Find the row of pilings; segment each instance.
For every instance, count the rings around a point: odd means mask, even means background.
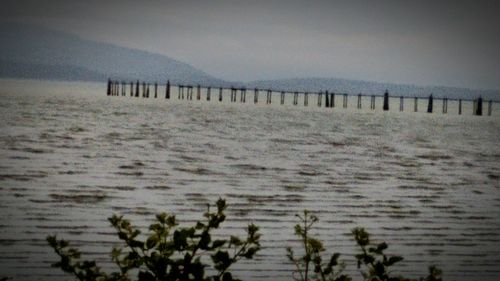
[[[395,98],[386,91],[383,95],[364,95],[362,94],[354,95],[330,93],[327,91],[319,92],[280,91],[268,89],[253,89],[254,95],[253,103],[258,103],[260,92],[266,92],[266,104],[272,104],[272,93],[280,93],[280,105],[285,104],[285,94],[293,94],[293,105],[298,105],[299,95],[303,95],[304,106],[308,106],[309,102],[309,95],[317,95],[317,106],[322,108],[324,99],[324,107],[331,108],[335,108],[335,100],[336,96],[342,96],[342,107],[347,109],[349,96],[357,97],[357,108],[362,109],[362,97],[370,97],[370,109],[375,110],[376,98],[383,98],[382,110],[389,111],[389,98]],[[202,96],[202,89],[206,94],[206,100],[210,102],[213,89],[217,97],[218,101],[223,102],[223,90],[230,90],[230,102],[237,102],[238,91],[240,94],[239,102],[246,103],[247,88],[231,88],[204,86],[180,85],[172,85],[168,80],[164,87],[165,99],[171,99],[173,95],[171,95],[172,87],[177,87],[177,99],[181,100],[185,99],[189,100],[193,100],[193,93],[196,89],[196,100],[201,100]],[[160,85],[157,83],[152,84],[142,81],[131,82],[115,81],[108,78],[107,89],[107,96],[121,96],[140,97],[147,98],[151,97],[158,98]],[[473,101],[473,115],[483,116],[483,98],[481,97],[474,99],[455,99],[441,98],[435,99],[432,94],[427,98],[427,112],[430,113],[434,112],[434,100],[442,100],[442,113],[446,114],[448,111],[448,101],[453,100],[458,101],[458,114],[462,115],[462,101]],[[407,97],[399,96],[400,102],[399,111],[404,111],[404,103],[405,99],[413,99],[414,103],[413,108],[416,113],[418,110],[419,99],[425,99],[421,97]],[[487,113],[490,117],[492,113],[492,107],[493,101],[489,99],[488,103]]]

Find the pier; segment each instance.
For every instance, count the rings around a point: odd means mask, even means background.
[[[265,104],[271,104],[273,95],[279,95],[279,105],[285,105],[286,95],[293,97],[292,105],[297,106],[302,95],[303,107],[309,106],[309,95],[317,95],[317,107],[335,108],[335,97],[342,96],[342,108],[348,108],[349,95],[357,98],[356,109],[362,109],[363,105],[363,98],[369,98],[370,106],[370,110],[375,110],[377,104],[376,99],[382,100],[382,111],[390,111],[389,100],[399,98],[399,112],[405,111],[404,106],[404,100],[413,100],[413,112],[418,112],[420,101],[428,103],[426,113],[434,113],[434,104],[442,105],[442,114],[448,114],[448,102],[452,101],[457,103],[457,115],[463,115],[463,102],[469,102],[472,106],[472,115],[483,116],[483,106],[486,116],[492,116],[493,104],[499,102],[491,100],[484,101],[482,97],[471,99],[455,99],[444,97],[434,97],[432,93],[427,97],[417,96],[412,97],[408,96],[401,96],[390,95],[388,91],[379,95],[337,93],[326,91],[312,92],[314,91],[288,91],[277,89],[263,89],[253,88],[253,103],[258,105],[260,91],[266,94]],[[186,99],[192,101],[194,89],[196,88],[196,100],[201,100],[204,93],[206,101],[210,101],[213,89],[218,95],[218,101],[222,102],[225,95],[229,94],[229,99],[231,103],[246,103],[247,88],[203,86],[199,84],[195,85],[172,84],[168,81],[162,85],[157,82],[152,83],[143,81],[130,82],[108,79],[106,92],[108,96],[128,96],[138,98],[150,98],[150,87],[153,86],[154,95],[151,95],[151,98],[158,99],[162,87],[164,87],[165,99],[169,100],[175,97],[174,90],[177,89],[177,99],[182,100]]]

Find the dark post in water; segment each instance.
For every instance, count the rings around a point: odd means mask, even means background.
[[[240,91],[240,102],[245,103],[246,103],[246,90],[245,88],[241,88]]]
[[[415,97],[414,100],[414,112],[417,112],[418,110],[418,97]]]
[[[433,98],[432,93],[429,97],[427,112],[430,113],[434,112],[433,111]]]
[[[158,86],[157,82],[155,82],[154,87],[154,98],[157,98]]]
[[[330,105],[329,99],[329,95],[328,91],[325,91],[325,106],[327,109]]]
[[[404,97],[402,96],[400,96],[400,111],[403,111],[404,109]]]
[[[255,88],[254,91],[254,102],[255,104],[259,102],[258,101],[259,92],[258,88]]]
[[[170,83],[168,79],[166,86],[166,90],[165,97],[166,99],[170,99]]]
[[[390,110],[389,109],[389,95],[387,89],[385,93],[384,94],[383,110],[386,111]]]
[[[482,116],[482,106],[483,100],[481,96],[480,96],[477,101],[476,114],[476,115],[481,116]]]

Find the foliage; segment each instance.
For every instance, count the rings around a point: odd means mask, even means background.
[[[67,241],[59,240],[54,236],[47,237],[48,242],[60,259],[54,266],[72,274],[80,280],[118,280],[122,281],[131,280],[132,273],[137,273],[137,280],[222,280],[226,281],[235,280],[229,270],[232,265],[242,259],[252,259],[260,249],[258,227],[252,224],[248,226],[246,239],[242,239],[236,236],[224,240],[212,239],[211,231],[218,228],[225,219],[226,202],[220,198],[216,204],[217,211],[211,213],[210,206],[204,215],[206,222],[197,222],[194,227],[179,228],[175,216],[163,213],[156,216],[156,220],[149,228],[149,232],[145,241],[138,239],[142,232],[121,216],[113,215],[109,220],[116,231],[119,239],[124,242],[125,247],[112,249],[111,259],[119,268],[118,272],[107,273],[102,271],[95,261],[84,261],[80,260],[81,252],[74,248],[70,248]],[[206,276],[207,270],[214,275]],[[211,262],[207,260],[209,255]]]
[[[384,252],[389,246],[384,242],[375,245],[371,245],[370,236],[368,232],[363,228],[353,228],[352,233],[357,244],[361,248],[361,253],[355,255],[359,269],[362,264],[368,269],[365,271],[361,271],[365,281],[407,281],[411,280],[401,276],[392,276],[391,274],[390,267],[403,260],[403,256],[387,256]],[[424,278],[420,278],[420,280],[429,281],[441,281],[441,270],[433,266],[429,267],[429,275]]]
[[[60,259],[53,266],[73,275],[79,280],[121,281],[136,280],[144,281],[157,280],[203,280],[226,281],[235,280],[229,270],[232,265],[242,259],[252,259],[260,249],[260,236],[258,227],[252,224],[248,225],[246,239],[231,235],[228,239],[212,239],[211,232],[219,227],[225,220],[226,201],[219,199],[216,203],[216,211],[211,212],[209,205],[204,215],[205,221],[198,221],[194,227],[180,228],[175,216],[164,213],[156,215],[156,219],[149,227],[149,231],[145,236],[127,220],[120,216],[114,215],[108,219],[125,246],[111,249],[111,259],[120,270],[112,273],[105,272],[93,261],[82,260],[80,251],[71,247],[67,241],[57,239],[55,235],[46,237],[48,242]],[[312,226],[319,221],[317,217],[305,209],[302,215],[296,215],[299,219],[299,223],[295,225],[295,233],[300,239],[303,255],[297,256],[291,247],[287,247],[287,258],[297,267],[292,275],[294,280],[307,281],[311,280],[324,281],[350,281],[351,277],[342,273],[346,265],[339,261],[340,253],[333,253],[326,263],[323,259],[325,249],[321,241],[311,235]],[[352,233],[360,251],[355,257],[359,268],[363,267],[361,273],[365,281],[410,281],[406,277],[393,275],[391,270],[394,265],[403,260],[401,256],[385,254],[388,245],[384,242],[373,245],[369,233],[363,228],[353,228]],[[442,271],[434,266],[430,266],[428,276],[418,279],[422,281],[442,281]],[[146,237],[145,241],[139,238]]]
[[[310,231],[314,223],[318,222],[318,218],[305,209],[302,216],[296,215],[301,222],[295,226],[295,233],[301,240],[304,252],[303,257],[296,257],[292,248],[288,247],[287,250],[287,258],[295,265],[296,269],[293,276],[294,280],[308,281],[309,279],[311,268],[315,280],[327,281],[346,281],[352,279],[346,275],[341,274],[344,268],[344,263],[338,263],[339,253],[333,253],[328,263],[323,262],[321,254],[325,251],[322,242],[318,239],[311,236]],[[338,269],[334,270],[337,265]],[[297,272],[300,277],[297,277]]]

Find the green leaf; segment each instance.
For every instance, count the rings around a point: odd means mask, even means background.
[[[252,259],[255,254],[261,249],[257,247],[252,247],[248,249],[244,255],[244,257],[248,259]]]
[[[403,260],[403,257],[399,256],[394,256],[390,257],[385,263],[384,261],[384,265],[388,266],[392,266],[394,264]]]
[[[222,247],[227,241],[228,240],[214,240],[212,244],[211,250],[212,249],[214,249]]]
[[[152,235],[149,237],[148,238],[146,242],[146,247],[147,249],[151,249],[155,247],[158,244],[159,240],[158,236],[156,235]]]
[[[238,246],[242,245],[242,242],[239,237],[231,235],[230,238],[230,244],[233,245]]]
[[[156,279],[154,275],[152,273],[144,271],[140,271],[138,274],[138,280],[141,281],[156,281]]]
[[[231,260],[229,255],[227,251],[218,251],[210,257],[212,258],[212,259],[214,263],[214,268],[220,271],[227,269],[231,263]]]
[[[331,258],[328,265],[330,266],[334,266],[338,265],[338,259],[340,256],[340,254],[338,253],[334,253]]]
[[[230,272],[225,272],[222,276],[222,281],[232,281],[234,280]]]
[[[183,251],[186,247],[187,245],[187,241],[186,232],[177,230],[174,232],[173,239],[175,249],[179,251]]]

